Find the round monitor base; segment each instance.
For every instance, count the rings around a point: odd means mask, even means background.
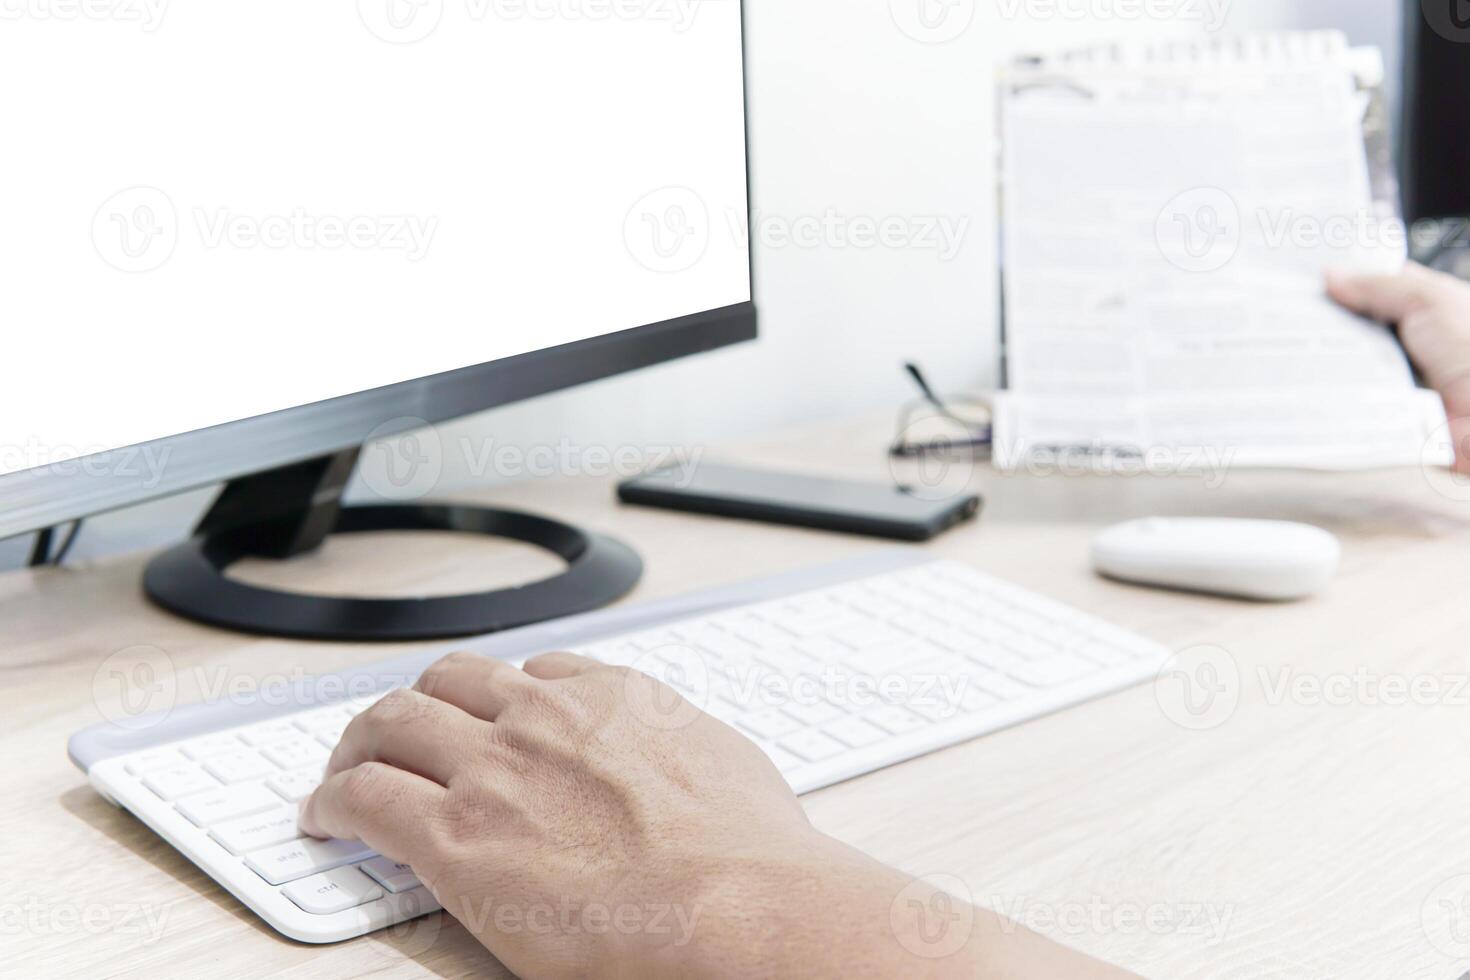
[[[641,578],[643,565],[637,553],[621,542],[539,516],[487,508],[460,506],[381,505],[342,508],[333,532],[340,534],[388,531],[454,531],[506,538],[541,547],[561,557],[569,566],[563,574],[519,587],[474,594],[406,599],[376,599],[296,594],[249,585],[225,574],[237,560],[255,555],[248,529],[214,536],[198,536],[154,558],[144,574],[144,591],[154,603],[180,616],[217,627],[254,634],[313,640],[364,642],[433,640],[494,633],[603,607],[627,594]]]

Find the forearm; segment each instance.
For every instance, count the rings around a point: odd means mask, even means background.
[[[809,841],[787,851],[727,859],[700,884],[697,924],[682,947],[666,946],[634,972],[644,976],[809,976],[813,977],[900,976],[934,980],[981,978],[997,980],[1057,976],[1086,980],[1133,976],[1059,945],[1015,923],[941,892],[814,831]]]

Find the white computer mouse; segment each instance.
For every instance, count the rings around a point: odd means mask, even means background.
[[[1262,600],[1292,600],[1318,593],[1329,583],[1338,566],[1342,549],[1337,539],[1327,531],[1306,524],[1261,520],[1198,518],[1150,518],[1117,525],[1099,533],[1092,546],[1094,568],[1105,577],[1152,586]]]

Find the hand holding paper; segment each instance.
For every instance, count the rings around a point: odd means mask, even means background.
[[[1470,284],[1412,263],[1399,275],[1365,276],[1329,271],[1326,283],[1329,295],[1347,309],[1397,327],[1400,339],[1427,382],[1444,398],[1456,455],[1456,469],[1470,474]]]

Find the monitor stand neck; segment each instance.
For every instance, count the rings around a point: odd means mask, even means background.
[[[636,553],[618,541],[535,515],[471,506],[417,504],[344,506],[341,496],[356,466],[360,450],[354,449],[238,479],[227,484],[188,541],[154,558],[144,574],[144,591],[153,602],[174,613],[206,624],[248,633],[306,639],[346,641],[415,641],[492,633],[602,607],[627,594],[641,577],[642,564]],[[331,534],[381,531],[455,531],[507,538],[542,547],[561,557],[569,566],[562,575],[516,588],[476,594],[402,599],[374,599],[296,594],[252,586],[225,574],[233,563],[247,557],[285,560],[315,551]]]
[[[335,529],[341,512],[343,493],[355,469],[361,450],[355,448],[334,455],[311,460],[230,481],[194,530],[194,535],[212,538],[237,534],[253,556],[286,560],[318,549]]]

